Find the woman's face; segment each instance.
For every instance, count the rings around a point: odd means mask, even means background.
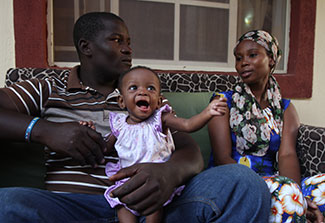
[[[129,117],[127,121],[129,124],[133,124],[138,123],[145,120],[151,116],[156,109],[160,107],[161,101],[160,89],[160,85],[158,77],[151,71],[143,68],[139,68],[131,71],[122,78],[122,84],[121,95],[119,99],[119,103],[122,108],[126,107],[129,113]]]
[[[275,63],[268,55],[264,47],[253,41],[249,40],[243,40],[237,47],[235,51],[236,64],[235,67],[238,73],[244,82],[249,85],[252,85],[260,83],[262,84],[266,82],[270,73],[272,65]]]

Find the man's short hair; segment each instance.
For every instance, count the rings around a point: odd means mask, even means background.
[[[112,13],[106,12],[90,12],[79,17],[74,26],[73,33],[73,41],[78,53],[79,53],[78,43],[81,38],[92,41],[95,38],[99,31],[103,30],[105,27],[103,21],[111,21],[118,20],[124,22],[120,17]]]

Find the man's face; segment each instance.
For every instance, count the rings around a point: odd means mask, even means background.
[[[90,41],[91,51],[91,57],[90,61],[94,69],[99,73],[105,74],[101,77],[109,81],[116,80],[121,73],[127,71],[131,67],[132,63],[132,51],[130,47],[130,39],[127,27],[123,22],[118,20],[110,21],[104,20],[105,30],[100,31],[93,41]]]

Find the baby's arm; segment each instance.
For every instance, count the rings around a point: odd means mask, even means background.
[[[117,138],[111,133],[106,135],[105,135],[104,139],[106,143],[107,150],[109,153],[115,150],[114,146],[116,141],[117,141]]]
[[[104,141],[106,142],[106,146],[107,150],[105,150],[109,153],[115,150],[114,147],[116,141],[116,137],[112,134],[111,133],[106,135],[105,134]],[[79,124],[82,125],[86,126],[93,129],[94,130],[96,130],[95,126],[93,122],[94,121],[79,121]]]
[[[184,132],[193,132],[198,130],[208,123],[209,120],[214,116],[221,116],[225,114],[227,107],[227,105],[226,98],[221,97],[217,99],[215,99],[200,113],[188,119],[176,117],[174,114],[170,113],[163,113],[162,118],[162,120],[164,127],[172,128],[173,129]]]

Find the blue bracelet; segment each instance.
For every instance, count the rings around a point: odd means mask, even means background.
[[[25,140],[28,142],[30,142],[30,138],[31,132],[36,122],[41,118],[38,117],[33,118],[32,120],[29,124],[26,130],[25,135]]]

